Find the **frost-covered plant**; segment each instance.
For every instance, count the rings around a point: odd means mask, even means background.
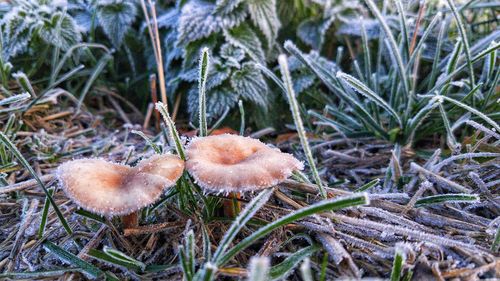
[[[255,64],[274,64],[281,45],[279,34],[283,27],[283,21],[287,24],[286,33],[291,31],[293,38],[297,36],[305,43],[316,49],[321,49],[326,32],[342,10],[353,9],[356,4],[344,5],[342,1],[316,1],[302,0],[291,3],[286,1],[266,0],[222,0],[212,1],[190,0],[188,1],[177,1],[176,5],[158,17],[158,23],[164,32],[165,60],[168,90],[170,94],[184,92],[179,90],[183,85],[190,84],[187,93],[187,105],[191,117],[195,117],[198,110],[198,91],[195,82],[197,78],[197,59],[201,49],[205,47],[210,48],[212,61],[206,86],[207,92],[207,116],[211,122],[227,109],[233,108],[237,105],[238,99],[242,99],[265,111],[271,108],[270,104],[274,99],[271,88]],[[299,15],[293,19],[291,14]]]
[[[67,13],[66,6],[64,1],[51,1],[37,0],[33,1],[21,0],[17,0],[11,2],[8,12],[3,15],[0,21],[2,53],[1,53],[3,60],[7,61],[11,57],[30,51],[34,54],[45,46],[57,47],[64,51],[70,48],[70,46],[80,42],[82,38],[81,33],[75,20]]]
[[[60,48],[63,52],[73,45],[82,41],[82,36],[92,32],[97,27],[101,28],[115,48],[119,48],[123,41],[125,35],[135,18],[137,13],[135,2],[120,0],[71,0],[67,1],[45,0],[28,1],[24,0],[15,0],[8,7],[8,12],[3,15],[0,24],[2,31],[2,55],[5,60],[28,51],[32,48],[37,48],[41,43]]]
[[[114,0],[16,0],[0,4],[0,65],[10,65],[14,72],[21,71],[31,80],[37,80],[37,91],[42,87],[41,94],[45,95],[48,91],[56,87],[64,88],[80,97],[79,107],[88,93],[93,90],[92,84],[107,84],[123,93],[131,92],[136,89],[123,82],[129,77],[136,78],[146,67],[135,62],[142,56],[143,47],[140,34],[132,27],[137,15],[137,5],[134,1]],[[8,71],[1,69],[2,83],[8,80]],[[88,76],[88,81],[72,82],[74,77]],[[1,90],[9,95],[9,89],[5,87]]]
[[[84,33],[92,32],[92,28],[99,26],[109,39],[114,47],[118,49],[123,43],[125,36],[135,19],[137,14],[137,6],[134,1],[116,0],[70,0],[69,7],[76,21]]]
[[[389,141],[406,145],[435,132],[446,133],[448,146],[455,152],[459,145],[454,135],[458,133],[457,129],[469,119],[478,120],[490,127],[500,129],[497,124],[499,107],[497,86],[500,74],[497,65],[500,31],[490,30],[488,25],[477,30],[476,35],[470,32],[458,10],[462,9],[467,12],[466,7],[456,8],[452,1],[448,1],[448,10],[438,9],[430,4],[426,7],[427,15],[418,12],[424,9],[415,2],[403,3],[398,0],[386,3],[380,8],[371,0],[365,0],[368,8],[365,14],[371,13],[375,19],[358,17],[345,23],[337,31],[338,36],[348,36],[347,41],[357,43],[356,48],[349,46],[349,59],[338,49],[336,63],[319,56],[317,52],[304,53],[291,42],[285,43],[285,48],[294,56],[289,60],[292,73],[300,71],[295,83],[298,93],[315,82],[308,75],[313,72],[336,98],[327,97],[326,106],[321,114],[316,111],[309,111],[310,115],[344,136],[375,136]],[[487,18],[488,10],[482,13],[475,12],[478,20]]]

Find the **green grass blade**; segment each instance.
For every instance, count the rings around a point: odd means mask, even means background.
[[[44,233],[47,220],[48,212],[49,212],[50,202],[47,196],[46,196],[43,209],[42,211],[42,215],[39,228],[38,234],[38,238],[41,239],[42,238]],[[54,191],[53,189],[49,189],[49,195],[52,196]]]
[[[466,59],[469,70],[469,76],[471,87],[471,88],[475,87],[475,84],[474,71],[471,53],[469,43],[467,36],[465,27],[455,5],[453,0],[447,0],[447,2],[455,18],[460,35],[462,39]]]
[[[490,99],[493,95],[497,88],[497,84],[498,86],[500,82],[500,68],[497,68],[497,71],[492,83],[491,84],[490,90],[487,93],[482,103],[481,107],[482,109],[486,108],[489,104]]]
[[[207,128],[206,105],[206,83],[208,74],[209,60],[209,52],[208,48],[203,48],[200,56],[199,69],[199,79],[198,83],[199,91],[199,135],[202,137],[207,136],[208,129]]]
[[[129,259],[125,259],[117,257],[113,255],[111,255],[105,252],[94,249],[90,249],[87,255],[93,258],[103,262],[109,265],[111,265],[119,268],[124,267],[130,270],[137,272],[142,272],[145,268],[146,266],[144,264],[137,261],[130,261]]]
[[[200,227],[202,231],[203,245],[203,256],[205,261],[207,261],[211,260],[212,257],[211,246],[210,236],[209,235],[205,224],[202,224]]]
[[[245,129],[245,111],[244,109],[242,100],[239,100],[238,103],[238,105],[240,113],[240,128],[239,133],[242,137],[244,135]]]
[[[22,72],[18,72],[11,75],[16,79],[16,80],[19,85],[25,92],[29,93],[32,97],[36,97],[36,94],[33,87],[26,74]]]
[[[296,57],[321,79],[326,86],[341,99],[351,106],[357,117],[365,123],[367,127],[372,130],[374,134],[379,135],[386,139],[390,139],[387,133],[379,124],[368,112],[359,101],[358,101],[348,93],[347,93],[340,87],[340,83],[336,77],[332,76],[330,72],[318,64],[305,57],[303,53],[298,50],[298,48],[289,41],[285,42],[285,47],[290,53]]]
[[[18,160],[23,167],[30,173],[37,182],[44,192],[46,196],[53,208],[56,214],[62,225],[68,234],[71,235],[73,232],[67,222],[62,213],[50,194],[45,185],[40,179],[37,174],[30,165],[17,148],[9,139],[3,132],[0,132],[0,142],[8,148],[11,152]]]
[[[446,132],[447,136],[447,141],[449,148],[453,151],[454,151],[458,148],[458,144],[456,139],[453,134],[447,114],[442,104],[440,103],[438,107],[441,115]]]
[[[122,252],[112,248],[105,246],[103,249],[104,253],[114,258],[115,259],[123,261],[134,265],[142,270],[146,268],[145,264],[127,255]]]
[[[288,66],[287,57],[284,55],[280,55],[278,59],[283,80],[287,91],[286,92],[288,100],[296,128],[298,134],[305,154],[306,154],[307,159],[315,180],[315,182],[319,189],[321,195],[326,199],[326,192],[321,181],[308,141],[304,127],[296,97],[295,91],[294,91]]]
[[[406,255],[400,247],[396,246],[395,249],[395,253],[392,270],[391,272],[390,279],[392,281],[400,281],[403,267],[403,265],[406,259]]]
[[[220,259],[229,247],[231,243],[239,232],[254,215],[269,199],[273,192],[273,189],[266,189],[257,195],[245,208],[235,219],[231,226],[226,232],[218,247],[215,252],[213,256],[212,262],[215,264],[219,264]]]
[[[350,207],[369,204],[369,199],[366,193],[361,194],[357,194],[347,197],[324,200],[312,205],[293,212],[275,221],[270,223],[254,232],[241,241],[227,252],[220,260],[219,265],[223,265],[229,261],[241,251],[245,249],[258,240],[270,233],[274,230],[285,225],[301,219],[314,214],[333,210],[337,210]]]
[[[492,252],[497,253],[500,247],[500,227],[498,227],[495,235],[494,240],[491,246],[491,248]]]
[[[16,280],[20,279],[27,280],[41,280],[47,278],[56,278],[66,273],[73,272],[79,272],[82,270],[77,267],[71,267],[67,268],[57,269],[40,271],[26,272],[12,272],[0,273],[0,279],[4,280],[3,278],[7,279],[7,278]]]
[[[298,264],[306,258],[310,257],[320,249],[320,247],[313,245],[314,246],[309,246],[295,252],[291,255],[287,257],[284,261],[272,267],[269,274],[272,280],[280,280],[285,279]]]
[[[364,61],[365,75],[367,82],[370,82],[371,70],[372,69],[371,64],[371,59],[369,46],[369,42],[365,26],[364,21],[362,17],[360,17],[361,27],[362,40],[363,52]],[[370,86],[370,83],[367,85]]]
[[[408,28],[407,17],[403,7],[403,5],[400,0],[395,0],[397,10],[399,15],[400,21],[400,25],[402,32],[401,36],[402,36],[403,49],[404,51],[405,56],[409,56],[410,54],[410,41],[408,32]]]
[[[182,160],[186,160],[185,153],[181,140],[174,123],[169,114],[166,107],[162,102],[158,102],[157,104],[156,102],[156,108],[161,114],[167,126],[169,132],[169,136],[173,139],[176,149],[177,153]]]
[[[99,60],[97,64],[92,71],[91,75],[86,82],[84,87],[80,95],[79,100],[77,106],[77,111],[79,111],[87,94],[90,90],[90,89],[94,82],[101,73],[109,61],[113,58],[111,54],[107,53],[100,59]]]
[[[372,0],[365,0],[365,2],[371,11],[380,23],[383,30],[388,40],[391,51],[396,60],[398,72],[402,81],[404,91],[409,99],[410,89],[408,83],[407,75],[406,74],[405,69],[401,55],[395,39],[384,17],[380,12],[375,4]]]
[[[306,258],[300,266],[301,276],[304,281],[314,281],[310,263],[310,259],[308,258]]]
[[[73,52],[80,48],[92,48],[101,49],[108,53],[108,54],[112,52],[105,46],[105,45],[93,43],[81,43],[72,46],[68,49],[62,58],[52,72],[51,75],[49,84],[53,84],[62,69],[66,64],[67,60],[71,58],[73,54]]]
[[[192,280],[193,278],[193,274],[194,274],[191,270],[189,264],[188,259],[185,248],[183,245],[179,245],[178,247],[179,263],[182,270],[183,276],[183,280]]]
[[[332,126],[337,128],[343,132],[347,134],[352,133],[354,133],[352,126],[346,125],[345,125],[316,112],[312,110],[309,110],[308,113],[311,116],[321,121],[322,122],[329,124]],[[358,129],[360,128],[355,128]]]
[[[213,264],[209,262],[205,264],[203,268],[196,273],[193,280],[198,281],[211,281],[215,280],[215,275],[217,271],[217,267]]]
[[[378,95],[360,81],[352,76],[345,73],[339,71],[337,73],[337,77],[345,82],[359,93],[366,97],[384,109],[397,121],[400,126],[402,126],[402,122],[397,112]]]
[[[434,57],[433,60],[432,68],[429,80],[428,79],[427,90],[428,90],[434,85],[436,77],[437,77],[438,70],[438,66],[440,62],[441,58],[440,58],[442,47],[444,40],[445,31],[447,26],[446,21],[443,20],[441,24],[437,38],[436,45],[436,52]]]
[[[441,97],[445,100],[456,105],[457,106],[462,108],[474,114],[488,123],[498,131],[496,132],[500,132],[500,127],[497,122],[496,122],[478,110],[456,100],[446,96],[438,96]]]
[[[106,274],[98,268],[87,262],[79,258],[75,255],[65,250],[49,241],[47,241],[42,244],[46,249],[57,257],[61,260],[74,266],[79,267],[86,276],[93,279],[97,279],[102,277]]]
[[[161,149],[148,137],[142,132],[140,131],[132,130],[131,133],[134,134],[138,135],[144,139],[147,143],[157,154],[161,154]]]
[[[248,279],[246,280],[251,281],[265,281],[269,280],[270,265],[270,261],[268,257],[263,257],[255,256],[251,258]]]
[[[431,89],[426,93],[431,94],[432,94],[443,86],[447,84],[449,80],[458,74],[467,67],[467,64],[463,64],[456,68],[453,72],[449,74],[445,77],[438,80],[432,89]],[[500,42],[495,43],[497,44],[491,44],[493,45],[489,47],[475,55],[472,60],[472,63],[475,63],[479,61],[488,55],[497,50],[500,49]]]
[[[359,188],[354,191],[357,192],[363,192],[379,184],[381,179],[377,178],[365,184]]]
[[[420,50],[422,49],[427,38],[432,32],[432,31],[442,17],[442,13],[438,12],[434,17],[429,24],[425,29],[424,33],[422,35],[419,40],[419,42],[413,51],[407,65],[407,69],[409,69],[411,65],[413,65],[414,62]],[[441,42],[436,42],[436,44],[441,44]]]
[[[196,264],[195,247],[195,241],[194,234],[193,230],[190,230],[187,234],[185,238],[185,247],[187,258],[187,263],[189,267],[190,272],[194,273],[195,271]]]
[[[415,207],[421,207],[431,205],[441,204],[448,203],[462,203],[460,202],[472,203],[479,202],[479,196],[474,194],[463,194],[457,193],[459,194],[442,194],[425,197],[421,198],[416,201]]]
[[[27,100],[31,98],[31,95],[28,93],[24,93],[22,94],[16,95],[5,98],[1,100],[0,101],[0,106],[6,106],[10,104],[21,102]]]
[[[447,74],[449,74],[453,72],[456,68],[461,50],[463,45],[462,42],[463,41],[457,40],[457,42],[456,42],[453,50],[446,66],[446,70]]]

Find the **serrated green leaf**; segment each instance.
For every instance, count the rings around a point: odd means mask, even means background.
[[[267,84],[263,76],[260,71],[255,65],[254,63],[245,63],[240,70],[234,72],[231,78],[231,86],[243,99],[251,101],[256,104],[262,107],[266,107],[268,98],[267,99],[268,89]]]
[[[114,47],[118,49],[122,43],[126,33],[136,17],[137,8],[133,1],[115,0],[109,0],[107,1],[99,1],[97,7],[97,16],[100,26],[106,35],[111,41]]]
[[[185,45],[195,40],[208,37],[210,35],[238,25],[243,21],[247,14],[245,10],[241,6],[237,6],[227,14],[215,12],[216,6],[213,4],[205,1],[195,0],[188,1],[182,8],[179,21],[178,32],[179,34],[178,41],[180,45]]]
[[[275,41],[279,30],[281,26],[277,13],[276,8],[276,0],[251,0],[246,2],[247,3],[251,18],[254,24],[259,27],[259,28],[265,36],[267,40],[267,44],[268,48],[271,48]]]
[[[244,23],[238,26],[228,30],[224,30],[224,34],[227,41],[232,44],[244,50],[252,59],[261,64],[265,64],[265,55],[264,51],[262,47],[262,43],[257,35],[248,24]]]

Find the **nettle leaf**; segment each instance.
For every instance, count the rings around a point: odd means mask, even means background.
[[[191,68],[193,69],[186,70],[179,74],[179,78],[187,82],[194,82],[198,80],[199,70],[198,68]]]
[[[262,64],[265,64],[265,54],[263,50],[261,42],[257,35],[248,24],[244,23],[240,25],[229,30],[224,30],[224,34],[228,42],[242,49],[254,60]]]
[[[215,34],[207,38],[201,39],[191,42],[184,47],[183,55],[183,61],[182,68],[189,69],[195,66],[197,67],[198,63],[199,55],[202,49],[206,47],[210,50],[214,49],[217,43],[217,38]],[[176,46],[179,47],[177,41]]]
[[[304,70],[304,71],[297,72],[293,72],[292,75],[294,91],[295,91],[296,95],[298,95],[312,86],[316,80],[316,76],[312,73]]]
[[[313,72],[294,56],[290,56],[288,59],[289,67],[293,79],[293,86],[295,91],[297,95],[303,92],[311,87],[316,82],[317,76]],[[339,69],[334,62],[330,61],[323,57],[321,57],[317,51],[311,50],[305,57],[317,63],[329,71],[335,72]]]
[[[0,23],[1,30],[0,30],[3,34],[2,59],[7,60],[11,57],[15,56],[26,51],[32,34],[30,27],[34,22],[34,18],[30,17],[23,17],[26,13],[20,7],[16,7],[8,13],[3,18]]]
[[[68,9],[76,22],[81,32],[88,33],[92,27],[94,23],[95,7],[91,1],[80,0],[68,3]]]
[[[180,45],[184,45],[190,42],[207,37],[212,34],[235,26],[241,23],[246,18],[246,10],[239,6],[233,10],[230,14],[220,14],[216,12],[216,5],[211,3],[199,0],[191,0],[182,7],[181,12],[178,29],[179,33],[178,41]]]
[[[38,30],[40,38],[48,44],[56,46],[63,50],[67,50],[73,45],[81,41],[81,35],[73,18],[67,14],[62,12],[56,12],[51,16],[50,20],[44,22],[44,24],[40,26],[39,30]]]
[[[330,27],[333,22],[335,18],[331,17],[326,19],[320,18],[314,18],[308,19],[302,22],[299,26],[297,32],[297,36],[305,43],[317,50],[320,50],[324,42],[325,34]]]
[[[209,123],[213,122],[219,118],[227,108],[231,109],[231,108],[235,107],[239,99],[239,95],[226,87],[218,87],[211,90],[208,90],[206,94],[207,108],[207,119]],[[198,112],[198,87],[192,87],[188,93],[188,111],[192,120],[196,119]]]
[[[205,86],[207,90],[214,88],[220,85],[230,77],[231,71],[228,67],[220,62],[216,57],[212,57],[210,66],[209,67],[207,81]],[[198,80],[199,72],[199,68],[196,67],[183,72],[179,76],[179,78],[187,82],[194,82]]]
[[[176,28],[178,24],[180,17],[181,14],[178,8],[173,8],[164,13],[157,18],[157,23],[159,28],[167,27],[170,28]]]
[[[247,2],[247,3],[251,18],[254,24],[260,29],[267,39],[268,47],[270,49],[274,43],[276,39],[279,30],[281,26],[278,16],[276,8],[276,0],[251,0]]]
[[[335,73],[339,70],[338,66],[333,62],[319,55],[320,54],[316,51],[312,50],[305,56],[309,59],[320,65],[325,69],[331,71],[335,71]]]
[[[225,43],[221,48],[220,52],[220,56],[224,59],[226,60],[226,65],[231,66],[236,68],[240,68],[240,63],[245,57],[245,52],[240,48],[239,48],[227,43]]]
[[[263,76],[260,71],[255,65],[254,63],[248,62],[242,65],[242,68],[239,70],[234,72],[231,78],[231,85],[233,88],[240,96],[257,104],[264,108],[268,107],[267,106],[267,101],[268,87],[266,82]]]
[[[97,4],[97,16],[99,23],[107,37],[110,39],[114,47],[119,48],[123,41],[125,34],[134,20],[137,12],[136,7],[133,1],[117,0],[100,0]]]
[[[229,78],[231,72],[230,68],[222,64],[217,58],[218,57],[212,57],[212,61],[209,70],[206,85],[206,89],[209,90],[214,88],[220,85]]]
[[[178,35],[177,30],[173,29],[165,35],[163,43],[165,67],[168,69],[173,61],[182,58],[183,54],[183,49],[178,47],[176,43],[176,39]]]
[[[217,0],[216,3],[216,5],[215,12],[219,14],[228,14],[234,11],[243,0]]]
[[[338,30],[336,34],[343,35],[350,35],[362,37],[361,21],[363,22],[367,35],[367,39],[378,39],[381,31],[379,22],[374,19],[368,19],[364,18],[362,19],[356,18],[352,18],[343,23]],[[393,17],[387,15],[388,24],[393,27],[397,30],[399,29],[397,22],[395,22]]]

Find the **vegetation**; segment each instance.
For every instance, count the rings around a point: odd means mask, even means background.
[[[500,118],[498,1],[455,1],[293,0],[180,0],[176,1],[72,0],[13,0],[0,3],[0,279],[86,279],[104,280],[227,280],[323,280],[379,277],[394,280],[407,280],[500,278],[498,253],[500,242],[499,200]],[[97,157],[132,166],[156,153],[173,153],[186,160],[185,147],[193,136],[204,136],[229,132],[261,139],[305,161],[307,168],[277,186],[243,195],[206,193],[187,172],[155,203],[139,212],[139,227],[123,228],[119,218],[103,217],[77,207],[58,186],[55,171],[60,164],[74,158]]]

